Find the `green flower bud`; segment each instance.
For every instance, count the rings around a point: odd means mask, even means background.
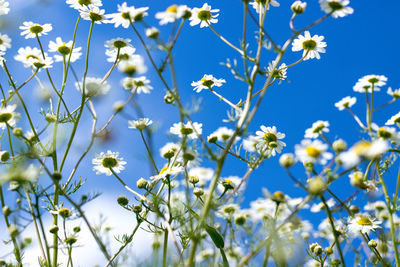
[[[137,187],[140,189],[146,189],[149,184],[149,183],[146,179],[142,178],[140,178],[137,182]]]
[[[129,204],[129,199],[124,196],[119,196],[117,199],[118,204],[122,206],[125,206]]]

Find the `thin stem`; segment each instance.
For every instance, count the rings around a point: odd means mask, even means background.
[[[156,170],[157,174],[159,173],[158,169],[155,162],[151,152],[146,142],[144,137],[143,132],[144,131],[140,130],[140,134],[142,139],[147,151],[153,165],[155,170]]]
[[[146,202],[150,203],[150,201],[144,196],[138,193],[132,189],[128,186],[126,184],[111,167],[110,170],[112,173],[123,186],[129,191],[137,196],[142,200],[146,201]]]
[[[241,109],[237,106],[225,98],[221,95],[216,92],[210,87],[208,89],[221,100],[223,101],[236,110],[239,110],[237,111],[241,112]]]

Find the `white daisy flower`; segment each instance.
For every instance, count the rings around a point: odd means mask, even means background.
[[[292,12],[293,11],[296,15],[304,13],[306,8],[307,4],[306,2],[296,1],[291,5]]]
[[[100,9],[98,6],[92,5],[88,5],[90,6],[83,6],[80,10],[79,8],[80,15],[82,19],[91,21],[97,24],[106,23],[110,23],[109,19],[108,21],[106,15],[104,15],[105,11],[104,9]]]
[[[192,14],[190,18],[190,26],[194,26],[200,24],[200,28],[207,27],[208,27],[209,24],[213,23],[217,23],[218,21],[217,16],[218,18],[219,14],[212,14],[219,12],[219,9],[211,9],[211,6],[206,3],[204,3],[204,5],[200,8],[193,8],[192,10]]]
[[[157,39],[159,35],[160,32],[159,31],[156,27],[149,27],[151,28],[147,28],[145,31],[146,36],[149,38]]]
[[[118,69],[122,72],[130,76],[132,76],[136,74],[142,74],[146,72],[147,71],[147,67],[145,66],[143,57],[139,55],[131,55],[125,60],[121,60],[118,65]]]
[[[119,53],[121,54],[130,53],[128,54],[133,54],[136,49],[130,44],[131,40],[131,39],[118,38],[114,38],[105,42],[105,47],[106,47],[108,51],[115,51],[117,55],[119,49]],[[133,47],[133,51],[132,53],[132,49]]]
[[[258,144],[261,142],[259,137],[252,135],[243,140],[242,143],[244,149],[248,152],[255,152],[260,150],[258,148],[262,147]]]
[[[226,190],[233,190],[239,186],[242,180],[242,179],[236,176],[230,176],[226,178],[223,178],[222,181],[217,186],[217,191],[221,194]],[[239,192],[242,192],[245,188],[244,186],[239,189]]]
[[[6,34],[0,34],[0,51],[5,51],[10,48],[11,48],[11,38]]]
[[[373,124],[372,122],[371,127],[375,132],[375,136],[379,138],[391,140],[395,142],[399,142],[400,138],[400,133],[396,131],[396,129],[392,127],[383,126],[381,127],[374,123]]]
[[[367,214],[360,214],[355,217],[348,220],[348,230],[350,234],[356,235],[360,234],[360,232],[364,234],[368,234],[372,231],[374,231],[378,228],[381,228],[380,224],[383,223]]]
[[[374,91],[380,91],[380,87],[386,85],[387,79],[388,78],[382,75],[377,75],[371,74],[373,75],[367,75],[359,79],[358,81],[353,88],[355,92],[365,93],[366,91],[371,94],[372,90],[372,86],[374,89]]]
[[[319,0],[319,1],[321,8],[324,12],[329,13],[333,12],[332,17],[336,18],[340,17],[344,17],[348,15],[353,14],[354,11],[353,8],[346,6],[351,2],[348,0]]]
[[[312,127],[308,129],[306,129],[304,137],[307,138],[314,139],[312,138],[317,138],[322,134],[325,132],[329,132],[328,126],[329,128],[329,123],[328,121],[324,121],[318,120],[312,124]]]
[[[257,13],[264,13],[264,8],[267,2],[268,2],[267,9],[268,10],[270,5],[275,7],[279,7],[280,6],[279,2],[276,1],[278,0],[269,0],[271,1],[263,0],[255,0],[249,4],[255,9]]]
[[[356,102],[356,97],[352,97],[349,96],[345,97],[339,101],[335,103],[335,107],[337,107],[339,111],[341,111],[347,108],[349,108],[353,106]]]
[[[10,9],[8,8],[9,4],[8,2],[4,0],[0,0],[0,15],[4,15],[9,13]]]
[[[174,166],[170,167],[166,166],[160,170],[160,172],[158,175],[152,176],[149,178],[153,181],[151,182],[156,182],[159,180],[166,178],[167,175],[172,176],[178,175],[184,171],[184,168],[179,166]]]
[[[281,150],[287,145],[283,142],[279,140],[285,138],[285,134],[278,132],[277,133],[277,128],[275,126],[269,127],[265,127],[264,125],[260,125],[261,131],[256,131],[256,134],[260,141],[261,142],[257,143],[263,147],[259,150],[263,150],[267,149],[269,153],[270,152],[273,157],[277,154],[275,153],[281,153]]]
[[[14,111],[17,107],[17,105],[15,104],[11,105],[7,105],[6,107],[2,106],[0,108],[0,128],[4,130],[5,129],[7,128],[7,124],[12,127],[16,127],[16,123],[20,117],[20,114]]]
[[[100,0],[66,0],[66,3],[72,8],[77,9],[75,10],[80,10],[87,6],[91,5],[99,7],[102,6],[102,1]]]
[[[251,202],[250,205],[250,210],[249,210],[251,217],[252,220],[256,221],[260,221],[266,219],[273,218],[275,213],[276,207],[276,202],[275,202],[268,198],[259,198],[256,200]]]
[[[50,41],[49,44],[49,52],[55,52],[61,54],[61,56],[56,54],[54,57],[56,62],[61,62],[64,60],[64,56],[66,61],[68,60],[69,56],[71,56],[70,61],[70,62],[74,62],[78,60],[81,56],[82,55],[81,51],[82,47],[76,47],[72,49],[73,42],[71,41],[70,41],[66,43],[62,41],[61,37],[56,37],[56,42]]]
[[[177,143],[168,142],[160,149],[160,153],[161,157],[168,158],[176,157],[176,153],[180,150],[180,145],[176,144]]]
[[[234,215],[240,211],[240,208],[238,204],[234,203],[227,203],[229,204],[222,205],[217,209],[216,214],[219,217],[227,219],[231,219]]]
[[[159,24],[162,25],[166,25],[164,24],[175,22],[178,18],[178,5],[174,5],[176,4],[170,6],[163,12],[158,12],[155,14],[155,18],[160,20]]]
[[[113,50],[107,49],[104,53],[108,56],[107,61],[110,62],[114,63],[116,60],[117,54],[120,61],[126,61],[131,59],[135,56],[140,56],[138,55],[134,55],[134,54],[136,50],[133,46],[127,46],[123,48],[125,49],[120,50],[119,55],[118,54],[118,50],[114,49]]]
[[[101,95],[105,95],[110,90],[111,86],[106,81],[102,83],[103,79],[99,78],[87,77],[85,81],[86,86],[85,87],[85,96],[88,97],[96,97]],[[77,90],[81,92],[82,95],[83,91],[83,82],[76,82],[75,85],[77,89]]]
[[[153,123],[153,121],[148,118],[141,118],[138,120],[132,120],[128,121],[128,128],[135,129],[137,129],[141,131],[145,129],[147,127]]]
[[[396,114],[391,117],[385,124],[386,125],[393,125],[398,124],[396,125],[400,127],[400,112]]]
[[[121,4],[123,5],[118,5],[118,13],[113,13],[106,16],[111,19],[109,23],[113,23],[115,28],[119,27],[120,25],[124,28],[128,28],[129,27],[131,22],[133,22],[142,21],[144,17],[148,15],[146,11],[150,8],[146,7],[136,8],[133,6],[128,6],[126,2],[125,2]]]
[[[200,136],[202,133],[202,125],[201,123],[193,122],[193,126],[189,121],[185,124],[181,122],[177,123],[174,123],[172,127],[170,127],[170,133],[176,135],[177,135],[182,138],[182,137],[186,136],[190,139],[197,139],[199,134]]]
[[[235,131],[226,127],[219,127],[218,129],[211,134],[209,135],[207,139],[210,140],[210,138],[213,138],[217,140],[222,142],[226,142],[230,139],[234,132]],[[234,143],[235,143],[241,139],[238,137],[236,137],[234,141]]]
[[[328,145],[323,143],[319,140],[315,140],[306,139],[302,140],[300,145],[295,145],[295,152],[296,156],[301,162],[306,163],[310,162],[314,163],[317,162],[321,164],[326,164],[328,160],[332,159],[332,154],[325,151],[328,149]]]
[[[123,85],[124,89],[129,90],[133,92],[136,91],[136,93],[141,94],[139,93],[149,94],[150,92],[153,88],[150,84],[150,80],[148,80],[145,76],[141,76],[141,77],[134,78],[130,77],[127,77],[122,80],[122,87]]]
[[[96,171],[96,174],[104,174],[108,176],[112,175],[110,168],[116,173],[120,173],[120,171],[125,169],[124,165],[128,163],[122,159],[124,158],[119,158],[119,152],[111,152],[109,149],[106,153],[102,152],[100,154],[96,154],[94,159],[92,159],[92,164],[95,165],[92,170]]]
[[[34,38],[36,38],[36,36],[40,36],[45,35],[52,30],[52,28],[51,24],[43,24],[43,25],[36,23],[31,22],[33,21],[25,21],[22,26],[19,27],[20,30],[22,30],[21,34],[19,35],[24,36],[25,34],[25,39]]]
[[[390,86],[387,91],[387,94],[391,95],[394,99],[399,99],[400,97],[400,88],[398,89],[392,90],[392,89]],[[1,36],[0,38],[1,40]]]
[[[24,48],[19,48],[18,53],[19,54],[14,57],[14,59],[23,63],[26,68],[30,67],[39,68],[51,68],[53,63],[53,59],[46,54],[48,53],[44,53],[45,57],[45,60],[43,57],[42,51],[37,48],[32,48],[28,46]]]
[[[315,58],[320,59],[320,54],[318,53],[325,53],[326,42],[323,42],[325,36],[321,36],[315,35],[312,38],[309,31],[305,31],[304,36],[299,34],[298,38],[293,41],[292,46],[292,51],[299,51],[303,50],[303,55],[304,59],[302,60],[306,60]]]
[[[287,78],[287,65],[284,63],[283,63],[273,71],[272,72],[273,67],[275,64],[276,60],[273,61],[268,63],[268,66],[267,71],[268,75],[273,77],[274,78],[284,80]]]
[[[203,89],[207,89],[211,88],[215,86],[219,87],[223,86],[221,85],[226,82],[224,79],[216,79],[213,75],[209,75],[205,74],[202,79],[196,82],[192,81],[191,86],[194,86],[194,89],[192,89],[198,93],[202,91]]]
[[[362,158],[374,159],[380,156],[384,153],[389,149],[389,145],[387,141],[383,139],[379,138],[369,142],[363,141],[359,142],[353,146],[347,151],[340,154],[338,158],[343,165],[347,167],[353,167],[360,163]]]

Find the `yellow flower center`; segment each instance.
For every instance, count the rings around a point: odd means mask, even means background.
[[[199,11],[197,15],[198,19],[202,20],[203,21],[207,21],[211,19],[212,17],[212,15],[210,11],[206,10],[203,10]]]
[[[71,49],[67,46],[66,45],[64,42],[63,45],[57,48],[57,50],[60,54],[64,55],[68,55],[71,51]]]
[[[30,29],[31,33],[37,34],[42,32],[43,31],[43,27],[39,25],[33,25],[35,26],[31,26]]]
[[[171,6],[167,8],[166,12],[171,13],[177,13],[178,9],[178,6],[176,5],[171,5]]]
[[[361,217],[357,222],[358,225],[367,226],[373,225],[372,224],[372,223],[370,219],[366,217]]]
[[[379,128],[377,132],[378,136],[382,138],[387,139],[391,137],[391,133],[388,131],[383,127]]]
[[[364,142],[361,142],[355,145],[354,150],[356,154],[356,155],[360,156],[366,153],[366,151],[370,148],[371,144],[368,142],[362,141]]]
[[[164,174],[168,169],[169,171],[169,169],[168,165],[167,167],[162,168],[159,174],[161,175]]]
[[[118,162],[114,157],[106,157],[102,159],[102,163],[103,167],[108,168],[112,168],[116,166],[117,166]]]
[[[91,0],[78,0],[78,3],[81,5],[89,6],[87,5],[92,4]]]
[[[201,80],[202,81],[202,85],[207,87],[211,87],[214,83],[212,80],[208,80],[203,77]]]
[[[328,6],[334,11],[339,10],[345,7],[340,3],[335,1],[332,1],[328,3]]]
[[[308,156],[315,158],[319,157],[321,155],[322,151],[317,148],[316,148],[312,146],[308,146],[307,148],[306,146],[306,152]]]

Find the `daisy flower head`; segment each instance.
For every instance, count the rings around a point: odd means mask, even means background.
[[[369,142],[365,141],[361,141],[352,146],[348,151],[341,153],[338,157],[340,163],[347,167],[353,167],[360,163],[362,158],[375,159],[380,156],[388,150],[389,146],[388,142],[385,139],[379,138]]]
[[[387,94],[391,95],[395,100],[396,98],[396,100],[400,98],[400,88],[398,89],[392,90],[392,89],[390,86],[387,91]]]
[[[79,9],[80,15],[82,19],[91,21],[94,23],[99,24],[103,23],[107,23],[111,22],[107,20],[107,16],[105,14],[104,16],[105,11],[104,9],[100,9],[98,6],[94,5],[90,5],[86,6],[86,5],[82,7],[84,8]]]
[[[349,218],[348,225],[348,229],[351,234],[356,235],[361,234],[359,233],[368,234],[372,231],[376,231],[375,230],[382,227],[380,225],[382,222],[374,218],[367,214],[361,214],[359,215],[358,215],[353,218]]]
[[[76,10],[80,10],[87,6],[91,5],[99,7],[102,6],[102,1],[100,0],[66,0],[66,4],[70,5],[70,7],[76,9]]]
[[[295,153],[297,158],[304,164],[309,162],[313,163],[317,162],[321,164],[326,164],[328,160],[332,159],[332,154],[325,151],[328,149],[328,145],[323,143],[319,140],[315,140],[305,139],[301,141],[301,144],[295,145]]]
[[[125,61],[131,59],[134,54],[136,50],[133,46],[125,46],[122,50],[121,48],[118,54],[118,49],[107,49],[105,52],[108,58],[107,59],[108,62],[113,62],[113,64],[116,60],[117,56],[120,61]]]
[[[149,178],[153,181],[151,182],[156,182],[167,177],[168,176],[174,176],[179,174],[184,171],[184,168],[179,166],[174,166],[170,167],[166,166],[167,167],[162,168],[159,173],[158,175],[152,176]]]
[[[234,203],[230,203],[222,205],[221,205],[216,212],[216,215],[219,217],[227,219],[231,219],[235,214],[239,212],[240,208],[238,204]]]
[[[209,75],[205,74],[202,79],[196,82],[194,80],[191,84],[191,86],[194,86],[194,89],[192,89],[198,93],[202,91],[204,89],[209,89],[215,86],[219,87],[223,86],[221,85],[226,82],[224,79],[216,79],[213,75]]]
[[[340,17],[344,17],[348,15],[353,14],[354,11],[352,7],[346,6],[351,2],[348,0],[319,0],[320,5],[322,10],[327,13],[332,13],[332,17],[336,18]]]
[[[70,62],[74,62],[78,60],[81,56],[82,55],[81,51],[81,47],[72,48],[73,43],[74,42],[70,41],[66,43],[62,41],[61,37],[56,37],[56,42],[50,41],[49,44],[49,52],[54,52],[59,54],[54,55],[55,61],[57,62],[61,62],[65,59],[67,61],[70,55]]]
[[[143,57],[139,55],[133,54],[135,55],[130,55],[125,59],[121,59],[121,60],[118,65],[118,69],[122,72],[130,76],[134,76],[136,74],[142,74],[146,72],[147,70],[146,66],[145,66]]]
[[[391,141],[398,142],[400,139],[400,132],[397,132],[395,128],[386,126],[379,127],[377,124],[373,123],[371,125],[372,130],[376,131],[375,132],[374,135],[378,138],[380,138],[388,140],[393,140]]]
[[[269,150],[266,152],[268,152],[273,156],[277,155],[275,154],[277,153],[281,153],[282,148],[286,146],[286,144],[279,140],[285,138],[285,134],[283,133],[277,132],[277,128],[275,126],[269,127],[267,127],[263,125],[260,126],[261,130],[262,131],[256,131],[256,134],[260,141],[258,145],[262,146],[259,150]]]
[[[127,77],[122,80],[122,85],[126,90],[130,90],[132,93],[135,92],[139,94],[141,93],[148,94],[150,93],[153,88],[150,84],[150,80],[149,80],[144,76],[142,76],[140,77],[135,78],[131,77]]]
[[[177,5],[176,4],[169,6],[164,12],[160,12],[156,13],[155,18],[160,20],[159,25],[163,25],[174,22],[178,19],[181,18],[187,19],[190,18],[192,13],[190,8],[189,8],[185,5]]]
[[[178,123],[174,123],[172,127],[170,127],[170,133],[176,135],[177,135],[181,138],[185,136],[186,136],[190,139],[197,139],[199,134],[200,136],[202,133],[202,125],[201,123],[193,122],[193,124],[189,122],[185,123],[180,122]]]
[[[201,8],[193,8],[192,10],[192,14],[190,18],[190,26],[194,26],[200,24],[200,28],[207,27],[212,23],[217,23],[218,21],[217,16],[218,18],[219,14],[212,14],[221,11],[218,9],[211,9],[211,6],[206,3],[205,2]]]
[[[0,15],[4,15],[9,13],[10,9],[8,8],[9,4],[8,2],[4,0],[0,0]]]
[[[148,38],[157,39],[160,33],[158,29],[155,27],[150,27],[145,30],[145,33]]]
[[[3,106],[0,107],[0,128],[4,130],[5,129],[7,128],[7,125],[14,127],[16,126],[16,123],[20,117],[20,114],[14,111],[17,107],[17,105],[15,104],[11,105]]]
[[[165,158],[171,159],[172,157],[176,156],[176,154],[180,149],[180,145],[179,145],[175,143],[170,142],[166,144],[160,149],[160,155]]]
[[[14,58],[14,59],[23,63],[26,68],[30,67],[37,68],[51,68],[53,63],[53,59],[46,54],[48,53],[44,53],[45,57],[44,59],[43,56],[42,51],[37,48],[36,47],[32,48],[28,46],[24,48],[19,48],[18,53]]]
[[[6,34],[0,34],[0,51],[5,51],[10,48],[11,48],[11,38]]]
[[[226,127],[219,127],[218,129],[208,136],[207,140],[211,143],[211,139],[217,141],[226,142],[230,139],[234,132],[235,131]],[[241,139],[239,137],[238,138],[237,136],[234,141],[234,143]]]
[[[311,138],[309,139],[317,138],[325,132],[329,132],[328,126],[329,128],[329,123],[328,121],[324,121],[318,120],[312,124],[312,127],[306,130],[305,133],[305,138]]]
[[[341,111],[345,109],[350,108],[356,103],[356,99],[357,98],[348,96],[346,97],[345,97],[339,101],[335,103],[335,107],[337,107],[339,111]]]
[[[396,114],[391,117],[385,124],[386,125],[395,125],[395,124],[400,127],[400,112]]]
[[[120,173],[120,171],[125,169],[124,165],[128,163],[122,159],[124,158],[119,158],[119,152],[111,152],[109,149],[106,153],[102,152],[100,154],[96,154],[94,159],[92,159],[92,164],[94,165],[93,170],[96,171],[96,174],[104,174],[108,176],[112,175],[112,171],[109,169],[111,169],[116,173]]]
[[[353,88],[353,91],[362,93],[369,92],[367,93],[372,93],[372,89],[374,91],[380,91],[380,87],[386,85],[387,79],[388,78],[383,75],[377,75],[371,74],[373,75],[367,75],[359,79]]]
[[[131,39],[118,38],[114,38],[105,42],[105,47],[110,51],[114,51],[118,52],[118,49],[120,54],[130,53],[135,53],[134,52],[136,49],[130,44],[131,40]],[[132,52],[132,48],[133,48],[133,52]]]
[[[267,4],[267,10],[268,10],[270,5],[275,7],[279,7],[280,5],[278,1],[276,0],[255,0],[249,4],[255,9],[257,13],[264,13],[264,9],[266,4]],[[268,5],[267,3],[268,1]]]
[[[292,51],[299,51],[303,50],[303,60],[306,60],[315,58],[320,59],[320,54],[318,53],[324,53],[326,52],[325,47],[327,46],[326,42],[323,42],[325,36],[321,36],[315,35],[311,37],[310,32],[305,30],[304,35],[299,35],[298,38],[293,41],[292,46]]]
[[[106,81],[104,83],[102,78],[87,77],[85,81],[85,88],[83,88],[83,83],[84,82],[76,82],[75,85],[78,91],[80,91],[82,95],[83,93],[83,89],[85,90],[85,96],[90,98],[91,97],[96,97],[98,96],[107,94],[111,87]]]
[[[25,36],[25,39],[34,38],[36,38],[36,36],[40,36],[45,35],[52,30],[52,28],[51,24],[43,24],[43,25],[36,23],[31,22],[33,21],[25,21],[22,26],[19,27],[20,30],[22,30],[21,34],[19,35],[24,36]]]
[[[299,1],[295,1],[291,6],[292,11],[297,15],[304,13],[306,8],[307,4],[306,2]]]
[[[242,144],[244,149],[248,152],[254,152],[259,151],[260,146],[259,143],[261,142],[259,137],[257,136],[251,135],[245,139],[243,139]]]
[[[142,21],[144,17],[148,15],[146,11],[150,8],[146,7],[136,8],[133,6],[128,6],[126,2],[125,2],[121,4],[123,5],[118,5],[118,13],[113,13],[106,16],[110,19],[110,23],[113,23],[115,28],[121,26],[124,28],[128,28],[132,22],[137,22]]]
[[[141,118],[138,120],[132,120],[128,121],[128,128],[135,129],[137,129],[141,131],[145,129],[147,127],[153,123],[153,121],[148,118]]]
[[[287,77],[287,65],[284,63],[282,63],[279,67],[279,69],[276,65],[275,69],[273,68],[276,62],[275,60],[273,61],[268,63],[267,73],[274,78],[277,79],[285,80]]]

